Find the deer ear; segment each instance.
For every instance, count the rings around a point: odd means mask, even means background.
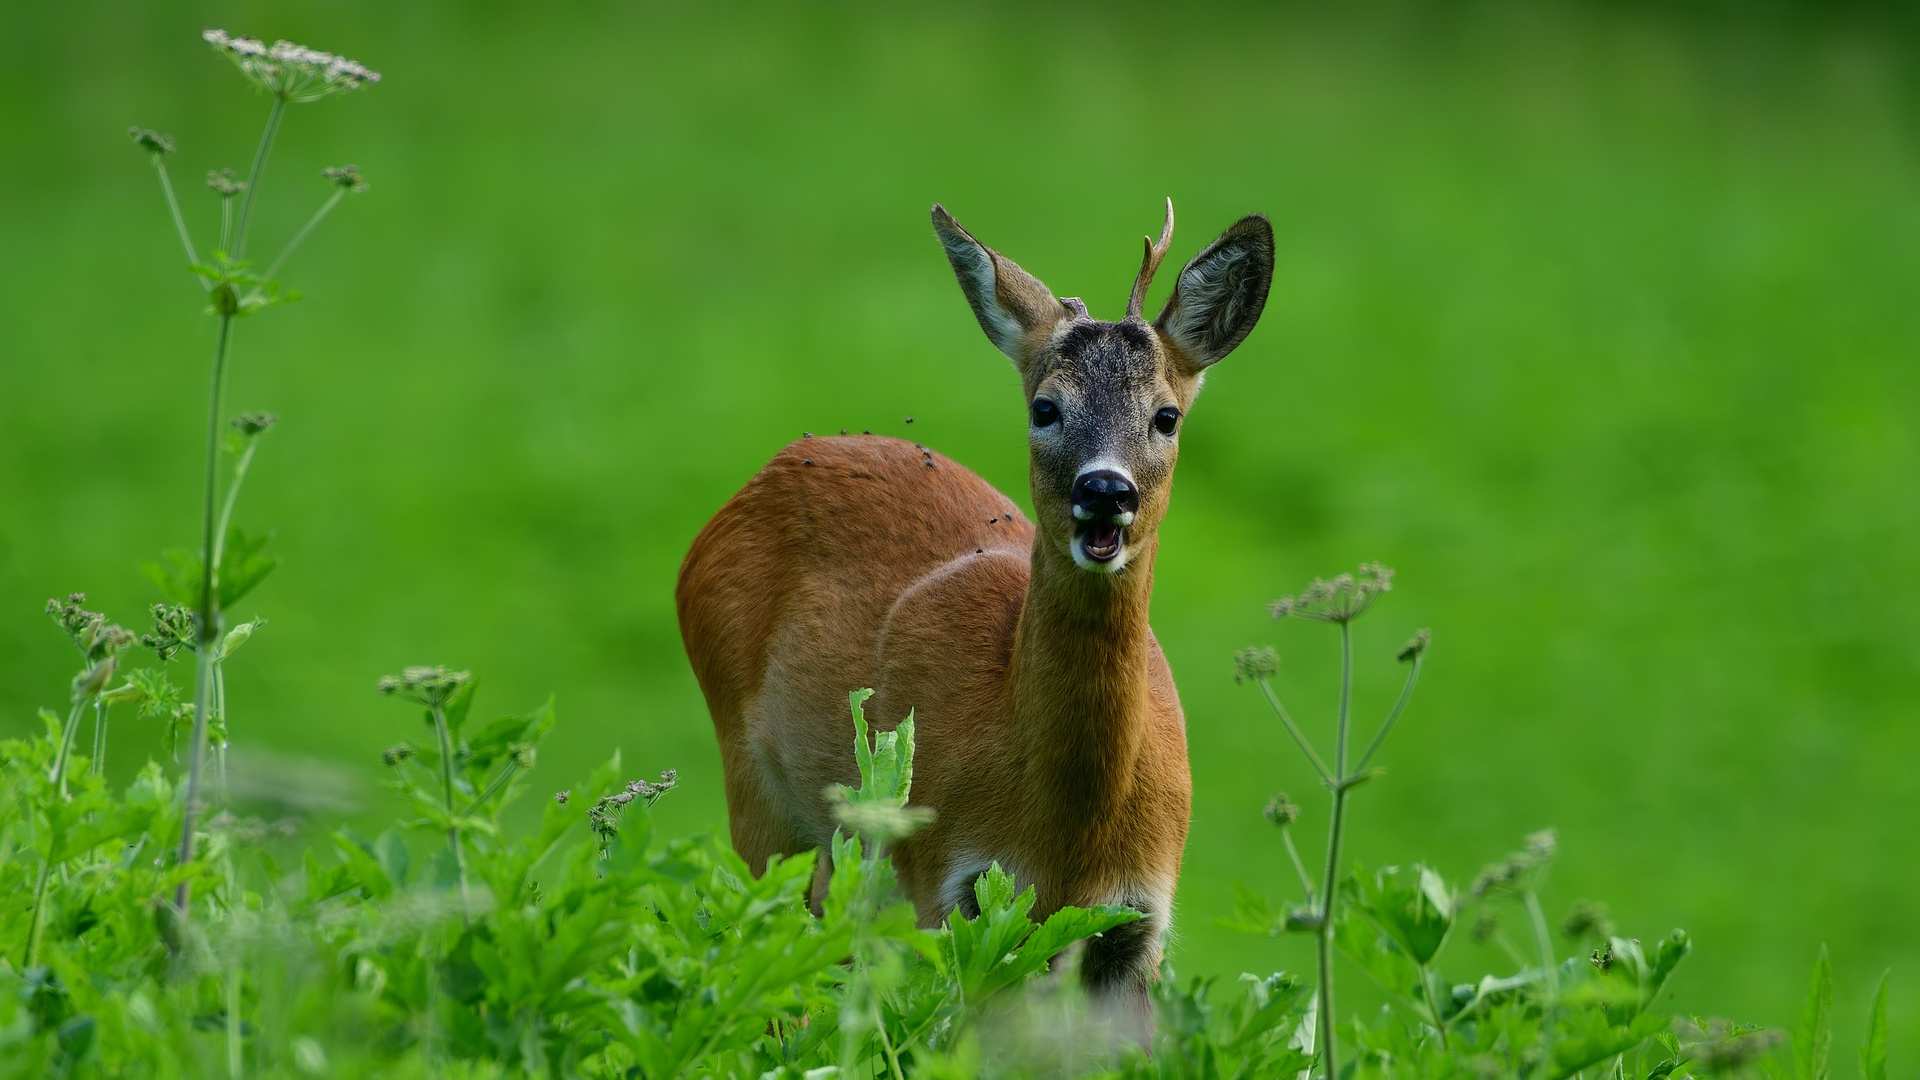
[[[1069,311],[1040,281],[1003,256],[978,241],[937,203],[932,209],[933,226],[971,308],[990,341],[1018,366],[1024,364],[1028,341],[1035,331],[1046,332],[1071,316]]]
[[[1172,295],[1154,325],[1190,371],[1201,371],[1226,356],[1245,339],[1261,316],[1270,288],[1274,263],[1274,243],[1271,225],[1265,215],[1253,214],[1238,221],[1188,263],[1180,273]]]

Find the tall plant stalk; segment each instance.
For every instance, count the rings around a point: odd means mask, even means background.
[[[198,603],[195,610],[196,633],[193,723],[190,739],[188,775],[178,860],[184,865],[193,859],[210,704],[212,699],[214,654],[221,636],[215,537],[220,427],[226,371],[234,320],[232,283],[221,283],[215,293],[219,322],[210,379],[203,496],[202,567]],[[190,882],[183,880],[176,891],[175,905],[184,913],[190,900]]]
[[[430,707],[440,751],[442,780],[448,824],[447,837],[457,875],[462,905],[463,920],[470,918],[469,887],[455,804],[456,794],[453,769],[454,747],[443,703],[435,702]]]
[[[1315,1033],[1320,1069],[1326,1080],[1337,1080],[1339,1072],[1336,1030],[1334,957],[1340,914],[1340,869],[1348,820],[1348,802],[1351,791],[1377,774],[1366,767],[1395,725],[1413,691],[1429,635],[1423,630],[1400,650],[1397,658],[1411,665],[1402,693],[1357,763],[1349,767],[1349,738],[1353,708],[1353,665],[1352,622],[1371,607],[1379,595],[1391,589],[1392,571],[1376,562],[1361,566],[1357,575],[1343,574],[1331,580],[1315,580],[1302,594],[1277,601],[1269,608],[1276,619],[1291,617],[1336,624],[1340,631],[1341,666],[1333,761],[1330,767],[1283,705],[1270,680],[1278,671],[1278,656],[1270,649],[1244,649],[1236,658],[1236,680],[1253,679],[1281,723],[1330,791],[1331,805],[1323,882],[1317,896],[1288,830],[1299,810],[1282,795],[1269,804],[1267,817],[1282,827],[1288,854],[1312,907],[1290,924],[1311,927],[1316,937],[1318,982]]]
[[[1321,898],[1318,933],[1319,1019],[1326,1073],[1329,1080],[1338,1080],[1337,1051],[1334,1033],[1334,991],[1333,962],[1335,925],[1334,900],[1338,890],[1339,859],[1344,835],[1348,791],[1347,754],[1348,732],[1351,707],[1352,658],[1350,618],[1339,621],[1341,637],[1341,683],[1337,722],[1333,787],[1326,869],[1323,878],[1325,885]]]
[[[222,196],[220,242],[210,265],[200,263],[163,159],[175,149],[170,137],[134,127],[133,141],[149,152],[189,267],[210,297],[218,323],[209,381],[198,579],[167,590],[184,603],[191,592],[195,670],[188,770],[178,858],[183,865],[194,857],[197,825],[204,808],[203,778],[210,717],[215,707],[225,711],[218,679],[223,639],[221,571],[234,504],[252,458],[254,430],[242,425],[249,437],[223,506],[219,502],[221,427],[235,320],[285,298],[269,278],[248,272],[245,255],[264,172],[288,105],[315,101],[380,80],[378,74],[351,60],[283,41],[270,46],[251,38],[235,38],[220,30],[206,30],[201,37],[272,100],[246,179],[237,182],[230,172],[209,174],[209,186]],[[351,168],[327,171],[327,179],[339,188],[271,265],[275,270],[346,192],[364,190],[364,185]],[[251,581],[231,583],[230,602],[264,574],[240,574]],[[184,913],[190,901],[189,885],[183,880],[173,902]],[[97,727],[96,746],[104,746],[104,716]],[[236,212],[233,196],[242,195]]]

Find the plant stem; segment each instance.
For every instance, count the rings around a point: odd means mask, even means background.
[[[219,743],[213,747],[216,769],[218,797],[223,805],[228,799],[229,790],[227,772],[226,751],[229,741],[226,719],[226,697],[224,679],[224,658],[215,658],[213,665],[213,694],[211,715],[220,718],[222,735]]]
[[[162,156],[158,153],[151,155],[155,170],[161,184],[177,233],[190,266],[200,264],[195,252]],[[209,278],[195,272],[205,290],[211,291],[213,285]]]
[[[1324,782],[1331,786],[1336,782],[1336,777],[1327,767],[1305,736],[1291,718],[1265,678],[1258,678],[1256,682],[1286,729],[1321,775]]]
[[[1341,631],[1341,688],[1335,748],[1335,773],[1337,780],[1333,787],[1333,811],[1330,825],[1324,893],[1322,897],[1318,963],[1320,983],[1320,1021],[1327,1080],[1338,1080],[1337,1049],[1335,1038],[1333,963],[1335,920],[1335,901],[1338,891],[1338,867],[1345,822],[1346,802],[1350,789],[1347,785],[1347,748],[1351,701],[1352,657],[1350,621],[1343,620],[1339,623]]]
[[[241,487],[246,478],[258,444],[258,437],[248,438],[247,444],[238,461],[219,515],[214,535],[214,563],[217,568],[224,555],[224,544]]]
[[[1443,1049],[1450,1051],[1447,1021],[1442,1018],[1434,992],[1432,977],[1427,964],[1418,965],[1422,986],[1434,1027],[1439,1032]]]
[[[62,742],[48,780],[57,784],[59,797],[64,801],[67,797],[67,769],[72,747],[75,743],[79,719],[89,698],[84,696],[74,701],[62,733]]]
[[[893,1080],[904,1080],[904,1076],[896,1053],[885,1029],[884,1017],[880,1012],[877,1001],[876,1003],[874,1020],[880,1041],[888,1062]]]
[[[334,192],[292,238],[260,277],[271,280],[274,275],[304,239],[330,212],[342,199],[347,191],[343,188],[336,187]]]
[[[35,889],[28,941],[24,958],[23,969],[31,969],[37,965],[38,954],[43,933],[44,917],[44,901],[52,870],[52,860],[50,856],[41,867]]]
[[[448,839],[457,871],[462,904],[463,921],[468,920],[468,883],[454,805],[453,748],[448,724],[442,705],[436,704],[430,707],[440,748],[443,784],[445,795],[445,806],[448,818]]]
[[[107,727],[106,704],[97,697],[94,703],[95,715],[95,724],[91,767],[90,771],[96,775],[104,775],[104,761]]]
[[[1283,841],[1300,881],[1305,895],[1306,902],[1311,903],[1314,898],[1314,889],[1304,863],[1292,838],[1290,828],[1282,830]]]
[[[1411,661],[1409,673],[1399,698],[1380,729],[1359,760],[1355,768],[1356,772],[1363,771],[1375,753],[1385,741],[1404,709],[1416,684],[1420,672],[1421,657],[1417,655]]]
[[[238,223],[235,231],[234,246],[230,257],[236,262],[243,260],[252,210],[262,178],[267,157],[286,105],[286,99],[276,95],[252,165],[250,169]]]
[[[212,688],[212,662],[220,631],[217,598],[217,562],[215,558],[215,502],[218,476],[219,422],[223,404],[225,375],[234,319],[233,314],[221,314],[210,381],[203,507],[203,529],[201,594],[196,616],[197,641],[193,731],[190,741],[188,786],[185,794],[179,862],[184,865],[193,859],[202,769]],[[176,893],[176,907],[185,915],[190,895],[189,883],[183,880]]]

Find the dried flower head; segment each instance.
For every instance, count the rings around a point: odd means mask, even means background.
[[[1299,596],[1282,598],[1271,603],[1268,608],[1274,619],[1292,617],[1332,623],[1347,623],[1357,618],[1372,606],[1380,594],[1391,590],[1394,571],[1377,562],[1361,564],[1356,574],[1341,574],[1331,580],[1315,579]]]
[[[1503,860],[1487,867],[1476,877],[1471,890],[1476,899],[1491,894],[1516,892],[1531,873],[1549,863],[1557,850],[1557,834],[1552,828],[1526,836],[1521,850],[1511,853]]]
[[[677,785],[677,771],[670,769],[662,772],[658,784],[638,780],[629,782],[623,789],[600,799],[588,810],[588,826],[599,842],[599,854],[604,858],[608,853],[608,846],[618,833],[621,815],[629,805],[639,799],[644,806],[650,807]],[[559,797],[568,793],[563,792],[556,796],[557,801],[564,803],[566,799]]]
[[[321,169],[321,177],[350,193],[358,194],[367,190],[368,185],[358,172],[357,166],[350,164],[345,166]]]
[[[1234,679],[1237,684],[1251,679],[1255,681],[1272,677],[1279,669],[1279,659],[1276,651],[1271,646],[1250,646],[1236,652],[1234,656]]]
[[[231,421],[231,425],[244,436],[255,437],[271,429],[277,421],[277,415],[270,412],[251,412],[243,414]]]
[[[336,93],[348,92],[381,80],[379,74],[350,59],[281,40],[269,47],[257,39],[231,36],[219,29],[206,29],[201,36],[217,51],[228,57],[248,80],[269,93],[291,103],[316,101]]]
[[[206,179],[207,186],[223,199],[235,197],[247,188],[246,181],[238,177],[231,168],[208,172]]]
[[[472,680],[472,673],[466,670],[449,672],[444,666],[408,666],[400,676],[383,676],[377,684],[380,693],[401,698],[431,708],[443,707],[460,689]]]
[[[1613,934],[1614,929],[1604,904],[1583,899],[1575,902],[1562,925],[1562,932],[1567,938],[1577,941],[1590,937],[1607,938]]]
[[[1752,1063],[1786,1041],[1786,1034],[1780,1030],[1733,1024],[1727,1021],[1716,1019],[1679,1026],[1683,1037],[1682,1052],[1698,1071],[1706,1074],[1733,1073]]]
[[[1282,792],[1272,797],[1263,809],[1263,815],[1267,821],[1277,826],[1284,828],[1295,822],[1300,814],[1300,807],[1292,801],[1286,793]]]
[[[104,614],[83,609],[87,594],[76,592],[63,601],[56,598],[48,601],[46,611],[58,623],[87,662],[93,664],[116,656],[134,643],[135,635],[119,626],[107,623]]]
[[[383,764],[392,767],[396,767],[415,756],[417,751],[410,743],[402,742],[383,750],[382,757]]]
[[[196,648],[195,619],[192,611],[185,605],[154,604],[151,610],[154,630],[140,638],[140,644],[156,653],[160,660],[168,661],[182,649],[191,651]]]
[[[1396,654],[1396,658],[1399,662],[1406,663],[1419,659],[1423,655],[1431,641],[1431,633],[1429,629],[1423,628],[1405,643]]]
[[[176,150],[172,136],[136,126],[131,126],[128,131],[133,142],[145,151],[157,155],[171,154]]]

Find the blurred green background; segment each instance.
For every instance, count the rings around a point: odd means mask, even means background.
[[[1874,9],[1378,3],[1316,8],[632,5],[276,2],[8,5],[0,17],[0,732],[18,733],[63,696],[71,658],[40,604],[76,588],[130,623],[157,597],[134,564],[195,537],[209,319],[187,274],[129,122],[174,133],[173,172],[204,248],[218,211],[199,174],[248,161],[266,105],[197,39],[203,25],[343,51],[387,75],[368,92],[293,110],[262,189],[255,250],[270,252],[326,194],[317,169],[354,161],[374,187],[342,208],[283,275],[308,298],[240,326],[230,408],[278,411],[239,520],[277,530],[284,568],[233,615],[270,618],[229,677],[238,742],[351,766],[366,815],[388,809],[373,780],[380,747],[417,733],[413,713],[373,695],[374,678],[408,663],[448,662],[484,673],[483,711],[522,710],[557,692],[563,723],[541,767],[556,788],[617,747],[636,776],[677,765],[686,781],[660,811],[670,829],[706,829],[724,816],[715,745],[672,618],[673,577],[691,536],[776,448],[805,429],[910,433],[1026,501],[1023,411],[1014,374],[976,329],[925,220],[935,199],[1059,291],[1116,317],[1162,197],[1176,199],[1181,261],[1241,213],[1267,211],[1280,238],[1272,300],[1256,334],[1214,373],[1192,416],[1157,575],[1154,621],[1186,703],[1197,793],[1174,962],[1185,973],[1307,966],[1302,943],[1238,939],[1215,927],[1235,879],[1282,897],[1291,877],[1259,806],[1282,787],[1306,802],[1310,848],[1326,815],[1309,774],[1252,691],[1230,682],[1232,649],[1270,641],[1284,654],[1281,690],[1324,731],[1336,644],[1326,627],[1270,624],[1264,601],[1372,557],[1399,568],[1399,587],[1360,627],[1362,709],[1383,710],[1398,683],[1390,651],[1419,625],[1436,630],[1427,680],[1385,759],[1391,775],[1358,794],[1356,856],[1371,864],[1427,859],[1461,884],[1533,829],[1562,831],[1550,906],[1596,897],[1636,936],[1687,926],[1700,944],[1679,985],[1679,1008],[1789,1025],[1820,942],[1836,956],[1846,1074],[1872,979],[1893,966],[1897,1072],[1920,1059],[1920,739],[1913,694],[1919,664],[1920,240],[1914,24]],[[165,750],[152,730],[120,720],[113,771]],[[1501,961],[1462,936],[1453,972]]]

